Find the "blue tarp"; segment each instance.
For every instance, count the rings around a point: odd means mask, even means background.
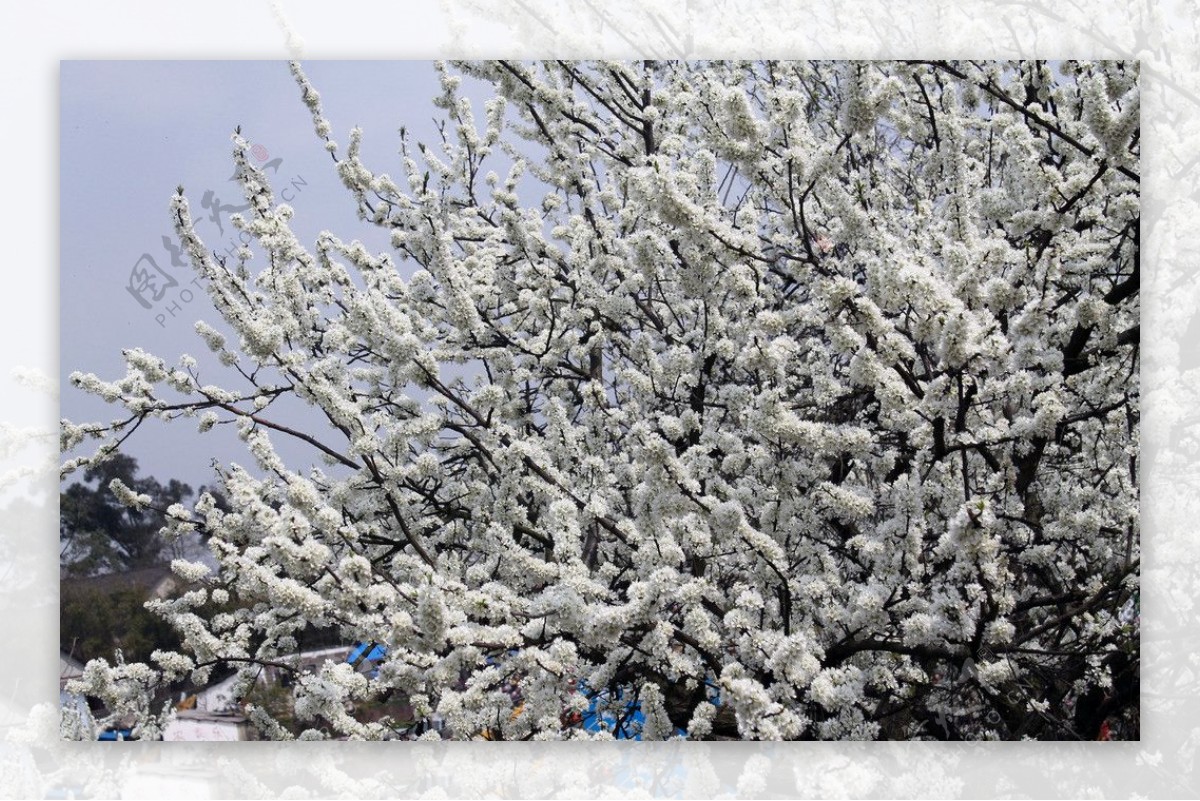
[[[583,714],[582,725],[585,730],[591,732],[607,731],[612,732],[615,739],[641,741],[641,731],[646,719],[640,705],[634,698],[632,690],[622,688],[616,691],[614,703],[608,690],[591,695],[585,682],[580,681],[579,691],[592,696],[588,709]],[[677,728],[673,732],[674,736],[685,737],[687,733],[685,729]],[[621,702],[628,693],[630,699],[624,703]],[[709,701],[719,705],[719,699]]]
[[[349,654],[345,660],[351,664],[356,665],[362,660],[375,661],[382,660],[386,655],[386,649],[382,646],[376,643],[357,643]]]
[[[132,734],[131,729],[107,729],[101,732],[98,738],[99,741],[128,741],[132,739]]]
[[[617,689],[614,699],[607,690],[593,695],[588,708],[583,714],[582,725],[585,730],[591,732],[607,731],[612,732],[615,739],[623,739],[640,740],[642,726],[645,718],[639,704],[632,699],[622,704],[625,692]],[[581,692],[588,693],[586,683],[580,682],[579,688]]]
[[[591,692],[584,681],[579,681],[578,690],[590,697],[589,706],[582,716],[582,727],[589,732],[611,731],[615,739],[640,740],[645,717],[631,690],[619,689],[615,691],[615,702],[610,697],[610,691]],[[373,642],[360,642],[353,646],[345,661],[356,666],[364,662],[376,662],[386,658],[387,651],[384,646]],[[721,701],[710,683],[709,692],[709,702],[720,707]],[[686,736],[686,730],[677,728],[674,733],[678,736]],[[494,658],[488,659],[489,664],[495,664]],[[621,703],[627,694],[630,700]]]

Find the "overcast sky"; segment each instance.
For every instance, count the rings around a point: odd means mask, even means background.
[[[67,378],[78,369],[111,381],[125,374],[121,349],[138,346],[173,363],[185,352],[200,360],[202,382],[237,386],[221,371],[193,329],[195,320],[220,321],[206,295],[193,284],[191,267],[174,265],[162,237],[173,236],[167,204],[177,185],[184,185],[200,236],[211,249],[225,250],[234,240],[227,207],[245,203],[232,180],[231,133],[239,124],[277,192],[284,192],[295,210],[294,229],[310,245],[323,228],[346,240],[359,238],[375,249],[387,248],[386,236],[355,219],[354,201],[339,181],[285,62],[179,62],[63,61],[61,68],[61,415],[75,422],[112,421],[121,410],[71,387]],[[320,94],[336,140],[344,148],[353,125],[364,128],[363,160],[376,171],[402,175],[397,154],[401,124],[418,140],[433,141],[437,75],[430,62],[306,62],[303,67]],[[199,437],[193,421],[144,425],[122,449],[139,459],[143,475],[182,479],[195,487],[212,481],[211,459],[249,465],[250,459],[230,428]],[[153,276],[154,284],[140,293],[148,309],[128,290],[134,268]],[[277,443],[285,459],[312,459],[311,449]],[[223,206],[214,221],[203,201],[210,191],[209,206]]]

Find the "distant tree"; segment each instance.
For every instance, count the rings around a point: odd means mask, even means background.
[[[189,485],[171,478],[165,486],[153,477],[138,478],[138,460],[126,454],[116,453],[109,459],[89,466],[83,475],[84,481],[70,485],[60,494],[60,561],[65,575],[82,576],[131,570],[162,562],[167,542],[159,534],[167,520],[159,510],[189,498],[194,493]],[[134,492],[152,498],[152,504],[139,508],[122,505],[113,494],[111,484],[114,479]]]
[[[147,594],[142,586],[136,583],[125,586],[95,585],[85,581],[65,581],[62,586],[60,605],[60,646],[63,651],[83,660],[101,658],[113,661],[119,648],[123,659],[132,662],[147,661],[155,650],[177,648],[181,639],[170,624],[146,608]]]

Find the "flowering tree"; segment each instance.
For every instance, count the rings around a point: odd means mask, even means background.
[[[401,131],[402,177],[393,178],[362,163],[358,129],[343,153],[300,66],[292,68],[316,127],[364,221],[391,232],[391,254],[324,232],[308,249],[235,134],[234,160],[251,211],[233,221],[255,241],[230,265],[200,242],[182,189],[170,202],[179,237],[233,338],[202,322],[196,328],[218,360],[242,373],[238,387],[201,385],[191,356],[172,365],[139,349],[127,350],[128,375],[112,383],[77,373],[74,382],[127,410],[114,426],[62,424],[63,450],[100,438],[97,456],[68,460],[64,472],[106,457],[145,418],[198,417],[200,430],[235,423],[255,463],[221,468],[226,511],[204,494],[193,510],[171,505],[166,536],[202,531],[220,569],[177,560],[174,570],[201,588],[153,605],[180,633],[185,647],[140,664],[90,663],[81,686],[152,735],[161,721],[152,692],[223,665],[239,666],[247,689],[262,665],[287,666],[305,625],[332,627],[387,654],[370,675],[342,662],[297,679],[302,736],[396,737],[398,722],[358,720],[354,706],[403,696],[421,717],[439,713],[453,738],[675,737],[814,738],[1095,738],[1137,723],[1139,98],[1135,63],[539,63],[441,64],[444,120],[439,146],[413,145]],[[285,395],[315,408],[328,425],[297,427],[268,408]],[[325,466],[296,471],[276,454],[280,437],[307,442]],[[293,736],[260,708],[251,717],[268,737]],[[479,118],[462,78],[492,87]],[[114,489],[133,507],[150,501],[116,482]],[[601,727],[580,724],[584,712],[608,712]]]

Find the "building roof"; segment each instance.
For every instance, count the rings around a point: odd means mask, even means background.
[[[79,660],[64,651],[60,651],[60,687],[70,680],[79,678],[83,675],[84,664]]]

